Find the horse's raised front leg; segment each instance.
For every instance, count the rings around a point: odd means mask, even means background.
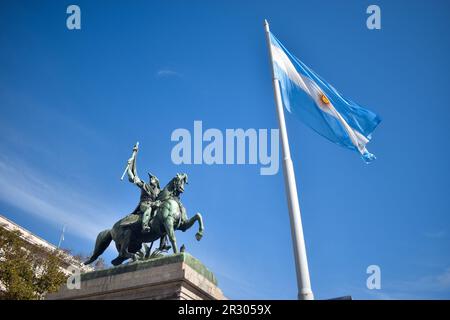
[[[172,248],[175,254],[178,253],[178,249],[173,225],[174,223],[173,218],[169,217],[167,217],[164,222],[164,226],[168,236],[170,243],[171,241]]]
[[[185,222],[180,225],[179,229],[184,232],[192,227],[195,222],[198,221],[199,225],[199,229],[195,236],[198,241],[200,241],[203,235],[204,228],[203,221],[202,217],[200,213],[196,213],[196,214]]]

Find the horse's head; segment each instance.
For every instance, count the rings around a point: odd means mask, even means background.
[[[184,192],[185,184],[188,184],[188,178],[187,174],[183,173],[177,173],[177,174],[168,184],[165,189],[175,196],[179,196],[180,194]]]
[[[184,192],[185,183],[186,184],[188,184],[188,178],[187,174],[183,173],[177,173],[177,174],[173,179],[173,191],[175,195],[179,195]]]

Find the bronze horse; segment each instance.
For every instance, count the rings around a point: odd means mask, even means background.
[[[89,264],[95,261],[106,249],[113,239],[120,255],[111,261],[114,266],[118,265],[128,259],[137,260],[142,256],[138,253],[141,253],[142,243],[152,243],[160,238],[162,242],[164,237],[168,236],[170,242],[174,253],[178,253],[178,249],[175,234],[175,230],[185,231],[192,227],[195,222],[198,221],[199,227],[198,231],[195,236],[198,241],[202,238],[204,228],[201,214],[197,213],[188,220],[186,211],[180,200],[180,196],[184,191],[184,187],[187,182],[187,174],[177,174],[165,187],[159,194],[157,199],[160,203],[154,216],[149,222],[150,232],[142,232],[140,220],[137,215],[129,215],[116,222],[111,229],[107,229],[99,233],[97,237],[93,254],[84,264]],[[132,223],[122,223],[125,221],[133,218],[137,220]]]

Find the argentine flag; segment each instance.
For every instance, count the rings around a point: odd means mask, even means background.
[[[270,34],[270,42],[274,68],[274,75],[279,81],[283,103],[286,109],[315,131],[329,140],[346,148],[359,152],[367,164],[377,158],[367,150],[366,145],[371,140],[371,135],[381,120],[378,115],[345,98],[318,75],[289,52],[271,32]]]

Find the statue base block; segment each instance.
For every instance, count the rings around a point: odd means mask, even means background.
[[[105,300],[116,299],[129,300],[133,299],[146,300],[221,300],[226,298],[217,286],[217,281],[213,273],[208,270],[201,262],[187,253],[179,253],[149,260],[136,262],[115,267],[109,269],[85,273],[81,275],[81,289],[68,289],[65,284],[57,293],[47,295],[48,300],[74,299]]]

